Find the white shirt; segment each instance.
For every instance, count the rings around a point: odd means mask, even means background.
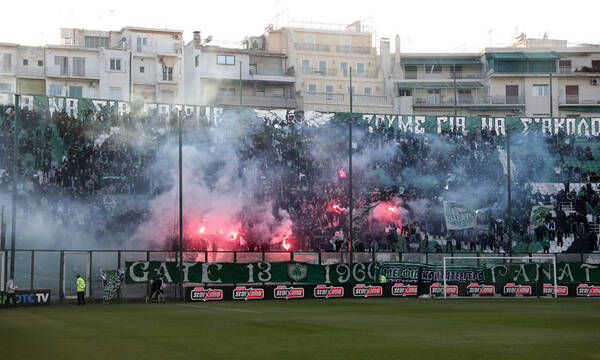
[[[14,293],[16,289],[15,285],[13,280],[9,279],[6,284],[8,294],[9,293]]]

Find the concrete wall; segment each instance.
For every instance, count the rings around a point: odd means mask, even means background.
[[[102,99],[121,100],[130,101],[129,92],[130,92],[129,81],[130,55],[129,50],[122,50],[102,49],[100,53],[99,62],[101,69],[100,73],[99,94]],[[119,59],[121,63],[121,70],[111,70],[110,65],[111,59]],[[121,98],[112,98],[110,88],[121,88]]]

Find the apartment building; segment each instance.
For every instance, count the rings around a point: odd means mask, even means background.
[[[183,32],[179,30],[158,29],[134,27],[124,27],[118,31],[105,31],[82,29],[61,29],[62,45],[104,51],[103,58],[103,65],[108,64],[106,71],[102,71],[107,81],[109,94],[116,95],[120,92],[123,98],[133,101],[168,103],[182,103],[184,95],[183,74]],[[109,53],[108,49],[113,51],[120,50],[126,50],[125,58],[117,56],[113,59],[114,53]],[[120,81],[120,73],[125,73],[128,78],[128,83],[125,87]]]
[[[296,109],[295,85],[296,79],[293,70],[288,68],[286,54],[264,51],[263,42],[259,39],[248,40],[244,42],[244,48],[228,48],[210,44],[210,39],[202,41],[200,32],[194,32],[194,39],[185,45],[185,103],[190,105],[245,106],[268,109]]]
[[[385,68],[386,75],[386,88],[394,94],[394,112],[405,114],[430,114],[507,116],[597,116],[600,112],[600,87],[598,83],[600,76],[600,47],[588,45],[568,47],[567,41],[548,39],[527,39],[522,34],[522,39],[512,46],[499,48],[487,48],[480,53],[467,54],[437,53],[419,54],[398,52],[388,57],[391,64]],[[400,49],[400,44],[397,36],[395,49]],[[382,45],[382,58],[385,51]]]
[[[295,86],[298,99],[299,109],[307,111],[350,111],[350,69],[352,69],[353,105],[353,112],[376,113],[389,113],[393,111],[392,97],[385,93],[383,77],[376,49],[373,45],[373,33],[359,21],[346,26],[323,26],[319,24],[300,23],[278,28],[269,25],[264,35],[266,50],[287,54],[289,66],[293,67],[297,78]]]

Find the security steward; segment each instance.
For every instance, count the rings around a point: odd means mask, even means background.
[[[82,306],[85,305],[85,291],[86,285],[84,279],[79,275],[81,274],[77,274],[76,287],[77,285],[77,304]]]
[[[6,284],[7,294],[4,305],[5,308],[8,308],[9,301],[12,301],[12,305],[16,308],[17,304],[15,292],[17,288],[14,283],[14,279],[11,277],[7,282]]]
[[[380,283],[386,283],[387,281],[386,277],[384,276],[386,275],[381,274],[380,277]]]

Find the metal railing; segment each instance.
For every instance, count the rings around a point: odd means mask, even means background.
[[[565,96],[558,96],[558,104],[600,104],[600,95],[569,95]]]
[[[572,66],[560,66],[559,69],[559,73],[564,74],[568,74],[573,73],[573,69]]]
[[[332,104],[336,104],[345,105],[349,104],[349,94],[335,93],[322,93],[310,92],[305,94],[305,101],[311,103]],[[353,103],[360,105],[389,105],[388,98],[387,96],[379,95],[352,95]]]
[[[336,48],[336,52],[341,53],[348,53],[367,54],[371,54],[371,48],[369,47],[363,47],[349,46],[337,45]]]
[[[344,94],[334,93],[324,93],[310,92],[305,94],[304,100],[310,103],[333,104],[344,104]]]
[[[483,79],[486,77],[486,73],[482,72],[453,72],[427,73],[415,71],[404,71],[404,79],[438,79],[453,80],[455,75],[457,79]]]
[[[294,45],[296,50],[313,51],[325,52],[329,52],[330,50],[330,45],[326,44],[321,44],[301,43],[295,43]]]
[[[459,95],[457,99],[457,105],[466,105],[489,104],[505,105],[514,104],[524,104],[524,96],[479,96],[475,97],[466,95],[462,96]],[[413,97],[413,105],[427,106],[454,105],[454,97],[448,96],[429,96],[425,97]]]
[[[261,108],[296,108],[296,98],[288,96],[265,96],[254,94],[248,94],[250,95],[243,94],[242,99],[242,105]],[[240,99],[239,95],[229,94],[217,94],[213,100],[211,101],[212,105],[227,106],[236,106],[240,105]]]
[[[310,74],[322,76],[336,76],[339,74],[338,73],[337,69],[333,68],[328,69],[318,68],[301,68],[302,73],[305,74]]]
[[[170,251],[126,250],[29,250],[16,249],[15,254],[15,283],[21,290],[42,289],[50,289],[52,302],[75,297],[75,274],[80,274],[85,278],[88,285],[86,291],[89,298],[101,301],[103,292],[100,270],[125,269],[127,262],[154,261],[177,261],[179,253]],[[467,255],[477,257],[471,265],[480,265],[486,263],[486,257],[493,255],[506,257],[510,254],[482,252],[390,252],[309,252],[216,252],[204,251],[192,252],[183,252],[183,261],[194,262],[214,262],[237,263],[294,261],[320,265],[354,262],[397,262],[401,261],[416,262],[434,265],[441,265],[444,257],[456,255]],[[596,263],[600,262],[600,253],[559,253],[546,255],[555,257],[557,262],[581,262]],[[129,284],[122,283],[120,293],[120,299],[142,299],[147,296],[148,286],[144,283]],[[176,284],[167,284],[166,297],[175,297]],[[7,251],[0,251],[0,264],[7,264],[10,260]],[[532,256],[527,253],[513,253],[512,256]]]

